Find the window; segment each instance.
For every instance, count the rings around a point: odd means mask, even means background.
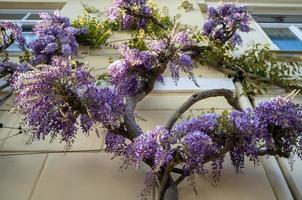
[[[29,43],[35,39],[36,39],[36,36],[32,31],[33,26],[40,20],[39,13],[43,11],[44,12],[46,11],[44,10],[0,10],[0,22],[7,21],[13,21],[21,25],[23,30],[23,35],[25,38],[27,43]],[[20,51],[20,49],[18,45],[14,43],[6,50],[9,51]],[[47,12],[52,12],[52,10],[47,10]]]
[[[274,15],[261,14],[257,15],[253,15],[254,19],[257,21],[269,38],[280,50],[287,51],[302,51],[302,15]]]

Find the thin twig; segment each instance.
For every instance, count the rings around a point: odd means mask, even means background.
[[[180,177],[176,179],[175,184],[177,185],[181,183],[186,177],[185,175],[181,175]]]
[[[76,153],[98,153],[105,152],[105,150],[103,149],[90,149],[86,150],[24,150],[20,151],[14,150],[4,150],[0,151],[0,156],[10,156],[23,155],[40,154],[58,154],[65,153],[63,154]]]
[[[0,141],[3,141],[16,136],[20,135],[22,132],[17,132],[19,133],[16,133],[12,135],[5,137],[6,138],[1,138]]]
[[[184,173],[185,172],[181,169],[174,167],[172,170],[172,172],[183,175]]]

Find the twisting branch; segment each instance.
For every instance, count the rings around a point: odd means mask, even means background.
[[[171,130],[174,125],[179,118],[185,112],[193,105],[199,101],[205,99],[212,97],[223,96],[225,97],[227,101],[233,108],[237,110],[241,110],[237,98],[235,98],[232,91],[227,89],[212,89],[214,90],[209,90],[193,94],[190,98],[177,109],[170,118],[165,127],[167,130]]]
[[[136,106],[136,104],[149,94],[153,90],[157,77],[162,74],[165,70],[170,59],[169,58],[173,56],[174,52],[168,56],[164,59],[160,60],[162,64],[159,66],[151,70],[147,77],[146,78],[145,76],[146,80],[143,85],[140,92],[139,92],[135,95],[127,98],[126,101],[126,111],[124,116],[124,120],[126,127],[126,128],[129,133],[131,138],[133,139],[142,134],[142,130],[136,122],[134,113]]]
[[[160,183],[158,194],[158,198],[156,199],[161,200],[163,195],[166,188],[167,182],[169,178],[169,171],[170,170],[166,169],[164,170],[164,174],[161,181],[160,182]]]
[[[130,97],[126,99],[126,106],[125,111],[124,120],[126,127],[127,130],[131,139],[135,138],[143,133],[142,132],[142,131],[138,124],[136,122],[134,112],[136,104],[137,103],[134,97]]]

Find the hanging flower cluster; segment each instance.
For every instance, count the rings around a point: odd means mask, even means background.
[[[23,49],[25,47],[26,43],[26,41],[22,34],[22,28],[16,24],[11,22],[4,22],[0,24],[1,33],[0,38],[1,43],[0,44],[0,50],[4,50],[11,44],[15,42],[17,42],[19,46]]]
[[[143,161],[152,161],[154,170],[180,163],[187,175],[196,173],[201,174],[209,173],[204,163],[209,162],[212,155],[218,157],[212,161],[212,172],[216,181],[218,180],[222,170],[225,153],[217,156],[224,148],[227,148],[226,152],[230,151],[230,157],[233,165],[236,172],[241,172],[244,166],[244,159],[246,155],[257,164],[259,155],[277,155],[288,158],[293,153],[297,153],[301,155],[302,110],[300,106],[296,104],[288,97],[278,97],[270,101],[264,102],[252,110],[250,109],[243,111],[234,111],[229,115],[226,116],[214,113],[207,113],[197,117],[177,123],[171,132],[160,126],[152,130],[135,138],[133,142],[127,143],[125,138],[111,133],[107,133],[106,138],[107,152],[123,156],[124,160],[127,164],[134,164],[137,168]],[[220,123],[223,118],[225,123]],[[231,144],[226,144],[231,140]]]
[[[22,50],[26,50],[26,41],[22,34],[22,28],[16,24],[11,22],[4,22],[0,24],[1,33],[0,34],[0,51],[5,51],[8,47],[14,43],[17,43]],[[5,75],[11,75],[15,72],[21,72],[29,70],[29,68],[28,64],[24,62],[18,63],[16,63],[9,61],[8,55],[3,54],[5,55],[2,61],[0,61],[0,74],[4,76]],[[9,83],[11,81],[11,77],[7,79]]]
[[[136,28],[134,27],[143,28],[147,25],[148,18],[152,15],[152,10],[148,4],[148,0],[113,0],[112,4],[110,6],[106,11],[107,16],[110,21],[116,21],[116,20],[121,22],[121,28],[123,29]]]
[[[110,80],[113,85],[123,94],[128,94],[129,95],[137,93],[141,86],[143,80],[143,76],[156,66],[157,60],[156,54],[155,54],[150,51],[141,51],[137,49],[132,49],[123,44],[119,46],[119,50],[123,58],[112,63],[108,68],[108,72],[110,76]]]
[[[300,105],[294,103],[290,97],[278,97],[269,101],[263,102],[253,110],[247,110],[242,112],[234,111],[231,115],[231,119],[240,133],[241,139],[237,143],[237,148],[233,154],[236,154],[237,159],[240,155],[244,154],[252,158],[256,159],[259,152],[257,144],[261,144],[267,153],[273,152],[278,155],[288,158],[291,154],[293,152],[298,149],[301,143],[302,121],[302,109]]]
[[[76,40],[76,36],[80,34],[85,34],[87,30],[85,29],[78,29],[71,26],[69,18],[60,15],[58,11],[53,12],[55,13],[40,13],[40,18],[42,19],[34,28],[34,33],[39,37],[35,40],[28,44],[33,51],[34,57],[31,63],[35,65],[43,63],[47,64],[51,63],[51,58],[56,55],[57,56],[62,56],[66,58],[70,56],[76,55],[77,53],[78,44]]]
[[[236,31],[238,30],[242,32],[248,32],[252,29],[248,26],[251,20],[251,17],[246,7],[244,6],[238,6],[232,3],[222,3],[221,1],[217,7],[210,7],[208,10],[208,18],[205,23],[203,27],[203,34],[207,36],[211,40],[220,43],[224,43],[228,41],[235,45],[241,44],[242,40],[240,36]]]
[[[193,44],[192,36],[187,32],[185,31],[180,31],[172,36],[171,44],[175,45],[173,49],[179,49],[177,50],[175,55],[168,63],[168,67],[171,73],[173,79],[177,82],[179,78],[179,74],[181,70],[182,71],[187,74],[188,74],[189,78],[193,79],[194,81],[194,77],[192,72],[193,66],[193,62],[191,57],[187,52],[182,50],[189,46]]]
[[[145,77],[149,72],[156,67],[160,67],[161,64],[165,65],[170,71],[176,83],[179,78],[179,74],[181,70],[190,76],[194,81],[193,71],[192,73],[193,66],[193,62],[191,57],[186,50],[182,50],[193,44],[193,39],[192,41],[191,36],[188,32],[182,31],[171,36],[171,42],[168,44],[167,40],[164,39],[160,40],[150,40],[146,42],[147,50],[141,51],[123,44],[119,45],[119,50],[123,58],[112,63],[108,68],[108,72],[110,76],[110,80],[112,84],[116,86],[122,94],[131,95],[137,93],[140,89],[146,78]]]
[[[177,137],[182,145],[183,157],[184,160],[183,167],[187,174],[191,174],[195,173],[204,174],[209,171],[204,167],[205,158],[212,155],[218,151],[219,151],[221,147],[225,141],[223,140],[219,141],[215,141],[211,138],[217,130],[218,126],[218,121],[221,115],[214,113],[207,113],[202,115],[176,124],[173,130],[174,136],[178,136]],[[220,133],[221,136],[225,133]],[[217,170],[221,170],[219,167]]]
[[[58,57],[54,57],[51,65],[39,65],[37,70],[30,71],[23,73],[18,73],[14,78],[13,87],[17,95],[14,105],[16,110],[24,116],[24,120],[32,132],[35,139],[45,139],[45,136],[50,135],[54,137],[61,134],[61,139],[68,144],[72,143],[75,137],[77,130],[77,120],[79,116],[81,128],[87,133],[94,123],[100,123],[105,126],[109,124],[112,126],[118,125],[120,116],[123,111],[123,99],[121,99],[114,89],[106,88],[101,88],[95,85],[95,81],[82,64],[71,63],[70,60]]]
[[[110,153],[114,153],[116,155],[122,155],[124,158],[125,164],[129,165],[130,164],[134,165],[136,168],[140,166],[142,162],[148,160],[152,161],[154,166],[154,170],[158,170],[161,166],[165,166],[169,165],[173,158],[173,154],[174,150],[171,145],[176,144],[177,140],[173,139],[172,133],[168,131],[162,126],[156,126],[153,130],[139,136],[135,138],[133,142],[127,145],[124,138],[121,136],[110,133],[110,132],[106,134],[105,141],[106,146],[106,151]]]
[[[3,73],[9,73],[20,72],[24,72],[28,70],[29,70],[29,68],[28,64],[24,63],[22,63],[18,64],[7,60],[7,61],[0,62],[0,71],[1,75]]]

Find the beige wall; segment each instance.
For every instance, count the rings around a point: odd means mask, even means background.
[[[67,200],[71,199],[76,200],[85,199],[90,200],[99,199],[103,200],[112,199],[121,199],[130,200],[135,199],[137,194],[143,186],[143,174],[147,169],[143,167],[136,172],[132,170],[122,173],[118,173],[119,164],[118,159],[110,161],[108,156],[101,153],[84,153],[78,154],[74,153],[69,155],[59,154],[48,154],[24,156],[8,156],[0,160],[0,199],[9,200],[27,199],[34,200]],[[256,168],[252,167],[252,163],[248,163],[243,175],[238,176],[234,174],[228,159],[227,159],[222,181],[217,187],[213,187],[209,177],[198,177],[196,181],[199,197],[195,195],[188,182],[183,182],[180,186],[180,200],[191,200],[195,199],[212,200],[274,200],[275,196],[264,169],[261,164]],[[163,86],[154,92],[138,105],[137,114],[148,121],[139,121],[144,130],[150,130],[156,125],[166,122],[173,110],[188,98],[194,92],[206,89],[209,85],[200,88],[196,88],[189,91],[177,90],[168,90]],[[171,15],[182,14],[181,22],[201,28],[206,16],[199,9],[197,1],[190,0],[193,4],[194,10],[186,12],[178,8],[180,1],[176,0],[162,0],[157,2],[162,6],[168,6]],[[26,137],[19,135],[16,139],[0,142],[0,150],[5,151],[54,150],[62,150],[62,144],[57,143],[51,144],[40,142],[24,147]],[[109,64],[109,57],[118,57],[117,51],[106,48],[98,51],[90,51],[89,55],[80,58],[88,62],[90,66],[94,68],[93,74],[104,72]],[[103,134],[99,139],[93,134],[89,137],[80,136],[72,150],[104,149]],[[194,105],[194,114],[215,107],[217,112],[231,108],[223,98],[212,98]],[[226,86],[221,82],[225,79],[224,75],[208,68],[200,66],[194,70],[196,77],[201,76],[205,78],[218,78],[215,85],[218,89]],[[65,0],[66,4],[60,12],[72,19],[81,14],[82,10],[80,0]],[[246,44],[240,49],[241,53],[251,41],[266,43],[270,42],[257,25],[253,24],[255,31],[251,34],[241,34]],[[102,10],[109,5],[110,0],[89,0],[88,3]],[[113,38],[128,37],[124,34],[116,34]],[[25,0],[12,0],[9,2],[29,2]],[[7,115],[0,113],[5,120]],[[37,0],[30,0],[31,2],[41,2]],[[55,0],[51,0],[47,2],[60,2]],[[291,1],[295,4],[299,1]],[[13,133],[4,132],[9,135]],[[16,191],[9,188],[16,188]],[[257,1],[247,1],[255,3]],[[230,89],[235,91],[234,87]],[[1,171],[7,174],[3,175]]]

